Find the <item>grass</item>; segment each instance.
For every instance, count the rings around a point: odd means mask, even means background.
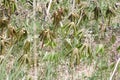
[[[108,0],[106,1],[102,0],[98,1],[84,0],[69,0],[29,0],[28,1],[24,0],[20,0],[15,2],[13,1],[9,1],[3,0],[0,6],[3,5],[4,8],[0,8],[2,13],[0,19],[0,70],[1,74],[0,76],[0,80],[119,80],[120,76],[119,77],[120,69],[119,64],[115,67],[116,64],[119,58],[119,16],[119,12],[120,6],[115,4],[120,2],[117,0]],[[5,7],[8,10],[4,10]],[[113,77],[112,75],[113,72]]]

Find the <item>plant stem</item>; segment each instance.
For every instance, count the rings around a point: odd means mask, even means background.
[[[52,3],[52,0],[50,0],[49,3],[47,11],[47,14],[45,20],[46,22],[49,15],[50,8]]]
[[[34,53],[33,51],[34,55],[34,80],[37,80],[38,79],[37,74],[37,52],[36,39],[36,22],[35,24],[36,20],[35,22],[36,18],[35,19],[36,11],[36,0],[33,0],[33,24],[34,36],[34,41],[33,46],[34,44],[34,51],[33,49]]]
[[[72,0],[72,12],[74,12],[75,4],[75,0]]]
[[[117,69],[118,65],[120,61],[120,57],[117,61],[117,62],[113,71],[112,75],[111,75],[109,80],[113,80],[112,79]]]

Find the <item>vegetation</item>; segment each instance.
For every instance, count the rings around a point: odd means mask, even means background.
[[[120,67],[119,63],[120,59],[119,57],[120,45],[120,40],[119,36],[120,30],[120,0],[63,0],[1,0],[0,3],[0,70],[1,74],[0,76],[0,80],[120,80]]]

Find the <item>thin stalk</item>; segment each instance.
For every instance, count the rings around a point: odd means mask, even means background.
[[[111,75],[109,80],[112,80],[115,73],[117,69],[118,65],[120,61],[120,57],[117,61],[117,62],[114,69],[112,73],[112,75]]]
[[[79,25],[83,16],[82,17],[83,12],[81,12],[80,17],[77,23],[77,27]]]
[[[49,15],[50,8],[52,3],[52,0],[50,0],[49,3],[47,11],[47,14],[45,20],[46,22]]]
[[[36,11],[36,0],[33,0],[33,24],[34,36],[34,41],[33,46],[34,44],[33,52],[34,50],[33,54],[34,52],[34,80],[38,80],[38,77],[37,74],[38,76],[37,71],[37,50],[36,37],[35,39],[36,35],[36,26],[35,22],[36,18],[35,19]]]
[[[72,0],[72,12],[74,12],[75,6],[75,0]]]

